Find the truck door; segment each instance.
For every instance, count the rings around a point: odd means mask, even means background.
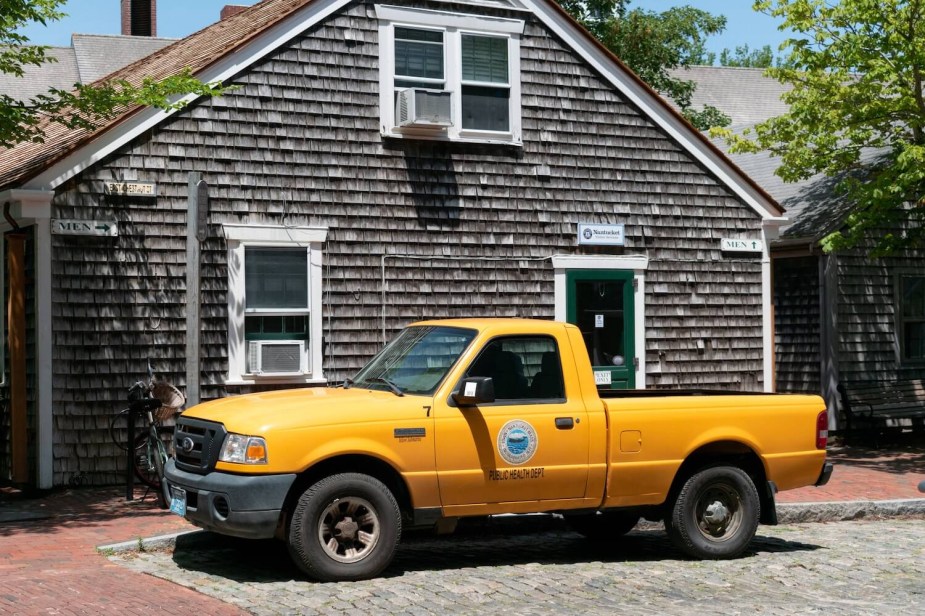
[[[567,321],[578,326],[583,336],[594,371],[595,380],[599,388],[612,389],[631,389],[635,387],[635,369],[633,273],[627,271],[593,270],[567,272]]]
[[[465,376],[489,376],[493,379],[496,398],[495,403],[463,408],[457,407],[452,399],[435,401],[435,431],[436,459],[441,497],[443,506],[581,498],[585,496],[589,467],[589,433],[586,409],[574,379],[568,379],[569,391],[563,375],[559,346],[555,338],[547,336],[512,336],[496,338],[488,342],[467,368]]]

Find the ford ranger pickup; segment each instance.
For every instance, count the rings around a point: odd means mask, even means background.
[[[747,549],[760,523],[776,524],[775,492],[826,483],[833,467],[826,460],[827,412],[819,396],[655,390],[599,390],[581,331],[568,323],[523,319],[464,319],[420,322],[407,327],[365,367],[339,387],[294,389],[222,398],[187,409],[177,420],[175,456],[165,468],[173,511],[206,530],[238,537],[284,539],[295,564],[311,578],[324,581],[355,580],[377,576],[390,564],[404,527],[451,528],[460,517],[540,512],[561,513],[576,531],[600,542],[629,532],[641,518],[663,521],[671,541],[686,554],[701,559],[736,558]]]

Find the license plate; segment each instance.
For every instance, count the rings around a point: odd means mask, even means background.
[[[180,516],[185,516],[186,512],[186,490],[176,487],[171,487],[171,493],[172,497],[170,507],[170,511]]]

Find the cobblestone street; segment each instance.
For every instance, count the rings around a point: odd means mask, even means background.
[[[241,541],[207,534],[179,538],[175,550],[111,556],[114,562],[197,590],[257,614],[321,613],[448,614],[614,614],[713,613],[736,614],[902,614],[925,613],[925,520],[890,520],[761,527],[750,553],[737,561],[691,562],[674,550],[660,529],[636,530],[615,546],[598,545],[564,529],[518,535],[504,528],[480,527],[456,537],[419,536],[403,544],[383,579],[355,583],[319,584],[306,581],[290,562],[283,543]]]

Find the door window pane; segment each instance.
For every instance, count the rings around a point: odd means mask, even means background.
[[[562,399],[565,397],[560,358],[556,342],[551,338],[534,336],[532,337],[510,337],[497,339],[489,342],[469,368],[465,376],[483,376],[492,377],[496,400]]]
[[[266,248],[246,247],[245,252],[245,304],[247,309],[305,309],[309,308],[308,283],[308,265],[307,250],[303,248]]]
[[[576,292],[577,324],[583,335],[592,365],[597,366],[622,366],[626,364],[624,332],[624,281],[576,281]]]

